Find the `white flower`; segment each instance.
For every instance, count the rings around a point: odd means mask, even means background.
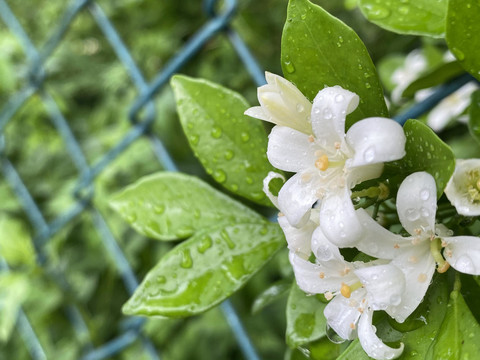
[[[259,100],[262,106],[247,110],[246,114],[277,123],[269,136],[267,156],[272,165],[282,170],[296,173],[283,186],[278,195],[278,207],[292,226],[298,227],[308,221],[310,209],[317,200],[322,199],[320,210],[320,224],[328,237],[333,241],[344,246],[351,240],[361,235],[362,227],[355,219],[350,189],[360,182],[378,177],[383,169],[383,162],[397,160],[404,156],[405,137],[402,127],[392,120],[378,117],[364,119],[355,123],[345,135],[345,116],[355,110],[359,102],[359,96],[338,86],[325,88],[318,93],[310,107],[306,106],[307,98],[301,100],[298,90],[290,83],[276,75],[267,74],[268,83],[266,90],[259,89]],[[348,224],[338,220],[338,215],[344,215],[350,219]],[[311,108],[311,115],[296,110]],[[287,94],[293,94],[295,102],[286,100]],[[310,133],[304,129],[312,129]]]
[[[292,251],[290,253],[290,261],[293,267],[297,283],[302,290],[311,294],[325,294],[327,299],[332,299],[326,307],[324,313],[328,324],[341,338],[350,340],[357,337],[366,353],[374,359],[394,359],[401,355],[404,345],[397,349],[391,348],[386,345],[376,336],[372,322],[373,310],[384,310],[389,314],[391,305],[398,305],[401,301],[405,286],[405,279],[403,273],[396,267],[381,260],[374,261],[369,263],[345,261],[337,247],[330,243],[322,232],[321,228],[317,228],[313,233],[311,246],[317,260],[315,264],[310,262],[302,256]]]
[[[466,160],[456,160],[456,168],[445,189],[445,194],[459,214],[467,216],[476,216],[480,215],[480,159],[470,159]]]
[[[395,103],[399,103],[402,97],[402,94],[407,87],[415,80],[419,77],[422,72],[427,68],[427,60],[423,55],[421,50],[416,49],[411,52],[406,56],[404,64],[393,72],[391,76],[391,80],[396,86],[393,90],[391,94],[392,101]]]
[[[464,273],[476,275],[480,274],[480,238],[472,236],[451,236],[452,232],[441,225],[435,226],[436,203],[436,186],[433,177],[425,172],[418,172],[408,176],[400,186],[397,196],[397,211],[401,223],[411,236],[405,237],[392,233],[381,226],[371,218],[364,209],[357,210],[358,217],[365,228],[364,237],[355,245],[360,251],[375,257],[385,259],[392,259],[391,263],[396,266],[404,272],[406,280],[405,293],[400,305],[392,307],[390,314],[398,321],[402,322],[416,309],[426,293],[437,264],[437,271],[445,272],[450,265],[457,270]]]
[[[460,116],[470,104],[470,97],[473,92],[479,88],[476,82],[469,82],[453,93],[444,99],[436,106],[431,110],[427,117],[427,123],[434,131],[439,132],[452,120]],[[459,120],[463,120],[460,117]]]

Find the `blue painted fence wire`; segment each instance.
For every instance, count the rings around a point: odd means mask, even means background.
[[[255,83],[260,86],[265,83],[264,73],[243,40],[229,24],[236,13],[237,0],[225,0],[222,12],[215,11],[217,0],[204,0],[204,9],[210,18],[151,81],[147,82],[128,49],[123,42],[115,28],[100,6],[92,0],[76,0],[70,4],[50,37],[41,49],[36,48],[5,0],[0,0],[0,18],[19,41],[27,58],[29,69],[29,82],[25,87],[12,96],[0,111],[0,168],[6,181],[14,191],[35,231],[34,243],[39,263],[45,265],[44,247],[55,234],[84,212],[88,212],[109,256],[113,259],[127,291],[130,295],[138,285],[138,281],[122,250],[100,212],[91,203],[94,179],[135,141],[142,137],[148,139],[154,154],[163,168],[168,171],[177,171],[177,167],[161,140],[150,131],[151,124],[158,115],[153,100],[158,91],[166,85],[172,75],[177,72],[199,52],[207,41],[220,34],[227,37]],[[138,96],[130,107],[128,118],[131,123],[131,130],[93,165],[88,164],[79,144],[53,97],[42,86],[45,76],[44,64],[60,43],[77,15],[83,11],[89,12],[128,73],[138,91]],[[66,149],[78,171],[78,181],[74,190],[75,203],[59,217],[48,223],[45,219],[16,169],[2,151],[4,128],[13,117],[34,94],[38,94],[52,123],[64,141]],[[110,358],[138,340],[142,342],[142,348],[150,359],[160,359],[160,352],[142,332],[143,318],[129,318],[122,334],[94,350],[85,322],[79,310],[74,305],[66,305],[65,312],[78,338],[82,339],[85,349],[82,360],[100,360]],[[243,354],[247,360],[260,359],[231,302],[227,300],[221,304],[221,308]],[[396,117],[397,122],[404,123],[407,119],[417,117],[430,109],[442,99],[472,79],[469,75],[464,75],[441,87],[429,98]],[[16,326],[33,360],[45,360],[47,356],[28,319],[28,315],[21,311]],[[49,274],[64,291],[69,291],[69,286],[62,274],[51,270]],[[9,271],[8,264],[0,257],[0,271]]]

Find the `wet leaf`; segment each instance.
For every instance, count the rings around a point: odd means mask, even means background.
[[[469,117],[468,126],[470,133],[475,140],[480,144],[480,90],[476,90],[471,97],[471,102],[469,112]]]
[[[245,110],[250,107],[244,98],[237,93],[205,80],[191,78],[177,75],[172,78],[171,83],[175,94],[179,116],[184,131],[195,155],[200,161],[206,170],[217,182],[230,191],[262,205],[273,206],[263,192],[263,180],[269,172],[275,170],[268,161],[266,156],[267,144],[267,137],[261,121],[244,115]]]
[[[375,68],[365,46],[353,30],[338,19],[334,17],[320,7],[311,3],[307,0],[290,0],[287,13],[287,20],[282,34],[281,55],[282,68],[285,78],[294,83],[308,99],[313,100],[317,93],[326,86],[338,85],[356,93],[360,98],[359,107],[347,117],[349,126],[358,120],[373,116],[388,116],[382,88]]]
[[[476,1],[454,0],[448,0],[448,9],[446,25],[446,38],[447,44],[452,53],[458,60],[463,68],[479,80],[480,78],[480,39],[478,35],[480,31],[480,4]]]
[[[133,295],[123,307],[124,314],[135,315],[182,317],[193,315],[205,311],[221,302],[237,290],[273,256],[275,252],[284,246],[285,240],[281,229],[277,224],[267,223],[245,223],[243,224],[225,224],[198,232],[191,238],[178,245],[161,259],[155,267],[151,269]]]
[[[122,216],[136,230],[143,235],[160,240],[173,240],[186,238],[194,234],[198,230],[211,227],[220,223],[227,223],[261,221],[262,217],[245,206],[216,190],[196,177],[180,173],[160,172],[143,178],[113,197],[110,202],[110,206]]]
[[[323,314],[324,309],[327,304],[318,299],[316,296],[307,295],[294,283],[291,290],[287,305],[287,319],[286,340],[288,345],[293,348],[306,343],[311,342],[320,338],[326,334],[326,320]]]
[[[445,34],[445,23],[447,8],[447,0],[440,0],[436,1],[426,0],[391,0],[387,1],[369,0],[359,0],[359,6],[364,15],[372,22],[385,29],[402,34],[425,35],[435,37],[443,37]]]
[[[426,125],[419,121],[410,119],[404,124],[404,131],[406,136],[405,157],[401,160],[386,164],[384,176],[391,176],[392,183],[399,184],[407,176],[412,173],[420,171],[425,171],[429,173],[434,177],[437,188],[437,197],[440,197],[455,168],[455,157],[450,147],[445,143]]]

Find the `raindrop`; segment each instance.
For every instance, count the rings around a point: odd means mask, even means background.
[[[340,103],[344,101],[344,96],[340,94],[339,94],[335,96],[335,101],[338,103]]]
[[[299,103],[296,105],[296,108],[297,112],[301,113],[302,112],[305,110],[303,105]]]
[[[331,342],[335,344],[340,344],[346,341],[346,340],[341,337],[328,325],[328,322],[326,325],[326,335]]]
[[[399,305],[401,302],[401,298],[398,294],[394,294],[390,296],[390,303],[395,306]]]
[[[183,268],[191,268],[193,264],[193,262],[189,249],[185,249],[182,253],[182,259],[180,265]]]
[[[218,169],[214,171],[213,176],[216,181],[220,183],[222,183],[226,181],[226,175],[224,171],[222,170]]]
[[[231,160],[234,156],[234,152],[231,150],[227,150],[226,152],[225,150],[224,158],[227,160]]]
[[[420,216],[420,214],[418,210],[414,208],[410,208],[405,211],[405,215],[407,219],[407,220],[412,221],[418,220]]]
[[[247,176],[245,179],[245,180],[247,183],[248,184],[253,184],[253,179],[252,178]]]
[[[430,214],[429,210],[424,207],[423,206],[420,210],[422,217],[429,217],[430,215]]]
[[[451,51],[454,55],[459,61],[463,61],[465,59],[465,55],[462,51],[455,47],[454,46],[451,50]]]
[[[163,204],[159,204],[154,206],[154,212],[159,215],[163,214],[165,210],[165,206]]]
[[[248,142],[250,139],[250,137],[248,133],[244,132],[241,133],[241,138],[243,142]]]
[[[231,190],[234,191],[234,192],[238,190],[238,185],[236,184],[232,184],[231,186]]]
[[[284,62],[284,66],[286,71],[291,74],[295,72],[295,68],[294,64],[290,61],[289,57],[287,56],[285,61]]]
[[[330,108],[328,107],[326,107],[323,111],[323,117],[328,120],[333,118],[333,114]]]
[[[400,6],[398,9],[399,13],[401,13],[403,15],[407,15],[409,12],[409,7],[407,6]]]
[[[473,273],[475,269],[472,259],[467,255],[463,255],[459,257],[455,263],[454,268],[464,273]]]
[[[158,276],[156,279],[157,284],[165,284],[166,282],[166,277],[164,276]]]
[[[371,88],[371,84],[367,82],[366,81],[365,86],[367,89]]]
[[[220,138],[222,134],[222,129],[220,127],[216,126],[214,126],[211,131],[211,136],[214,138]]]
[[[374,159],[376,154],[375,151],[374,147],[368,147],[365,151],[363,155],[364,159],[367,163],[371,163]]]
[[[428,200],[430,196],[430,193],[428,189],[422,189],[420,192],[420,199],[424,201]]]
[[[202,254],[212,246],[212,240],[209,236],[205,236],[200,242],[200,243],[197,248],[198,252]]]
[[[304,14],[301,15],[301,19],[304,20],[305,20],[307,16],[305,12]]]
[[[316,254],[315,254],[318,260],[323,261],[327,261],[333,258],[333,255],[329,247],[327,246],[319,246],[317,249]]]
[[[190,135],[189,138],[189,140],[192,145],[196,145],[197,144],[199,140],[199,136],[197,135]]]
[[[363,7],[366,11],[368,17],[372,20],[378,20],[387,18],[390,14],[390,10],[389,9],[379,5],[369,4]]]

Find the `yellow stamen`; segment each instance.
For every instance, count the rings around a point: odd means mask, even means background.
[[[311,143],[315,142],[314,141],[314,137],[315,136],[311,135],[308,137],[308,141]]]
[[[355,324],[353,323],[352,324],[351,322],[350,327],[353,331],[355,328]]]
[[[350,298],[351,294],[351,287],[344,283],[342,283],[340,291],[342,295],[346,298]]]
[[[401,248],[400,247],[399,244],[394,244],[394,248],[397,249]]]
[[[319,278],[323,279],[325,277],[325,273],[324,272],[320,272],[319,274]]]
[[[427,277],[426,274],[422,273],[420,275],[419,273],[418,279],[417,277],[418,282],[422,283],[426,281]]]
[[[329,162],[328,157],[327,155],[322,155],[317,159],[315,163],[315,167],[320,170],[323,171],[327,170],[329,166]]]

